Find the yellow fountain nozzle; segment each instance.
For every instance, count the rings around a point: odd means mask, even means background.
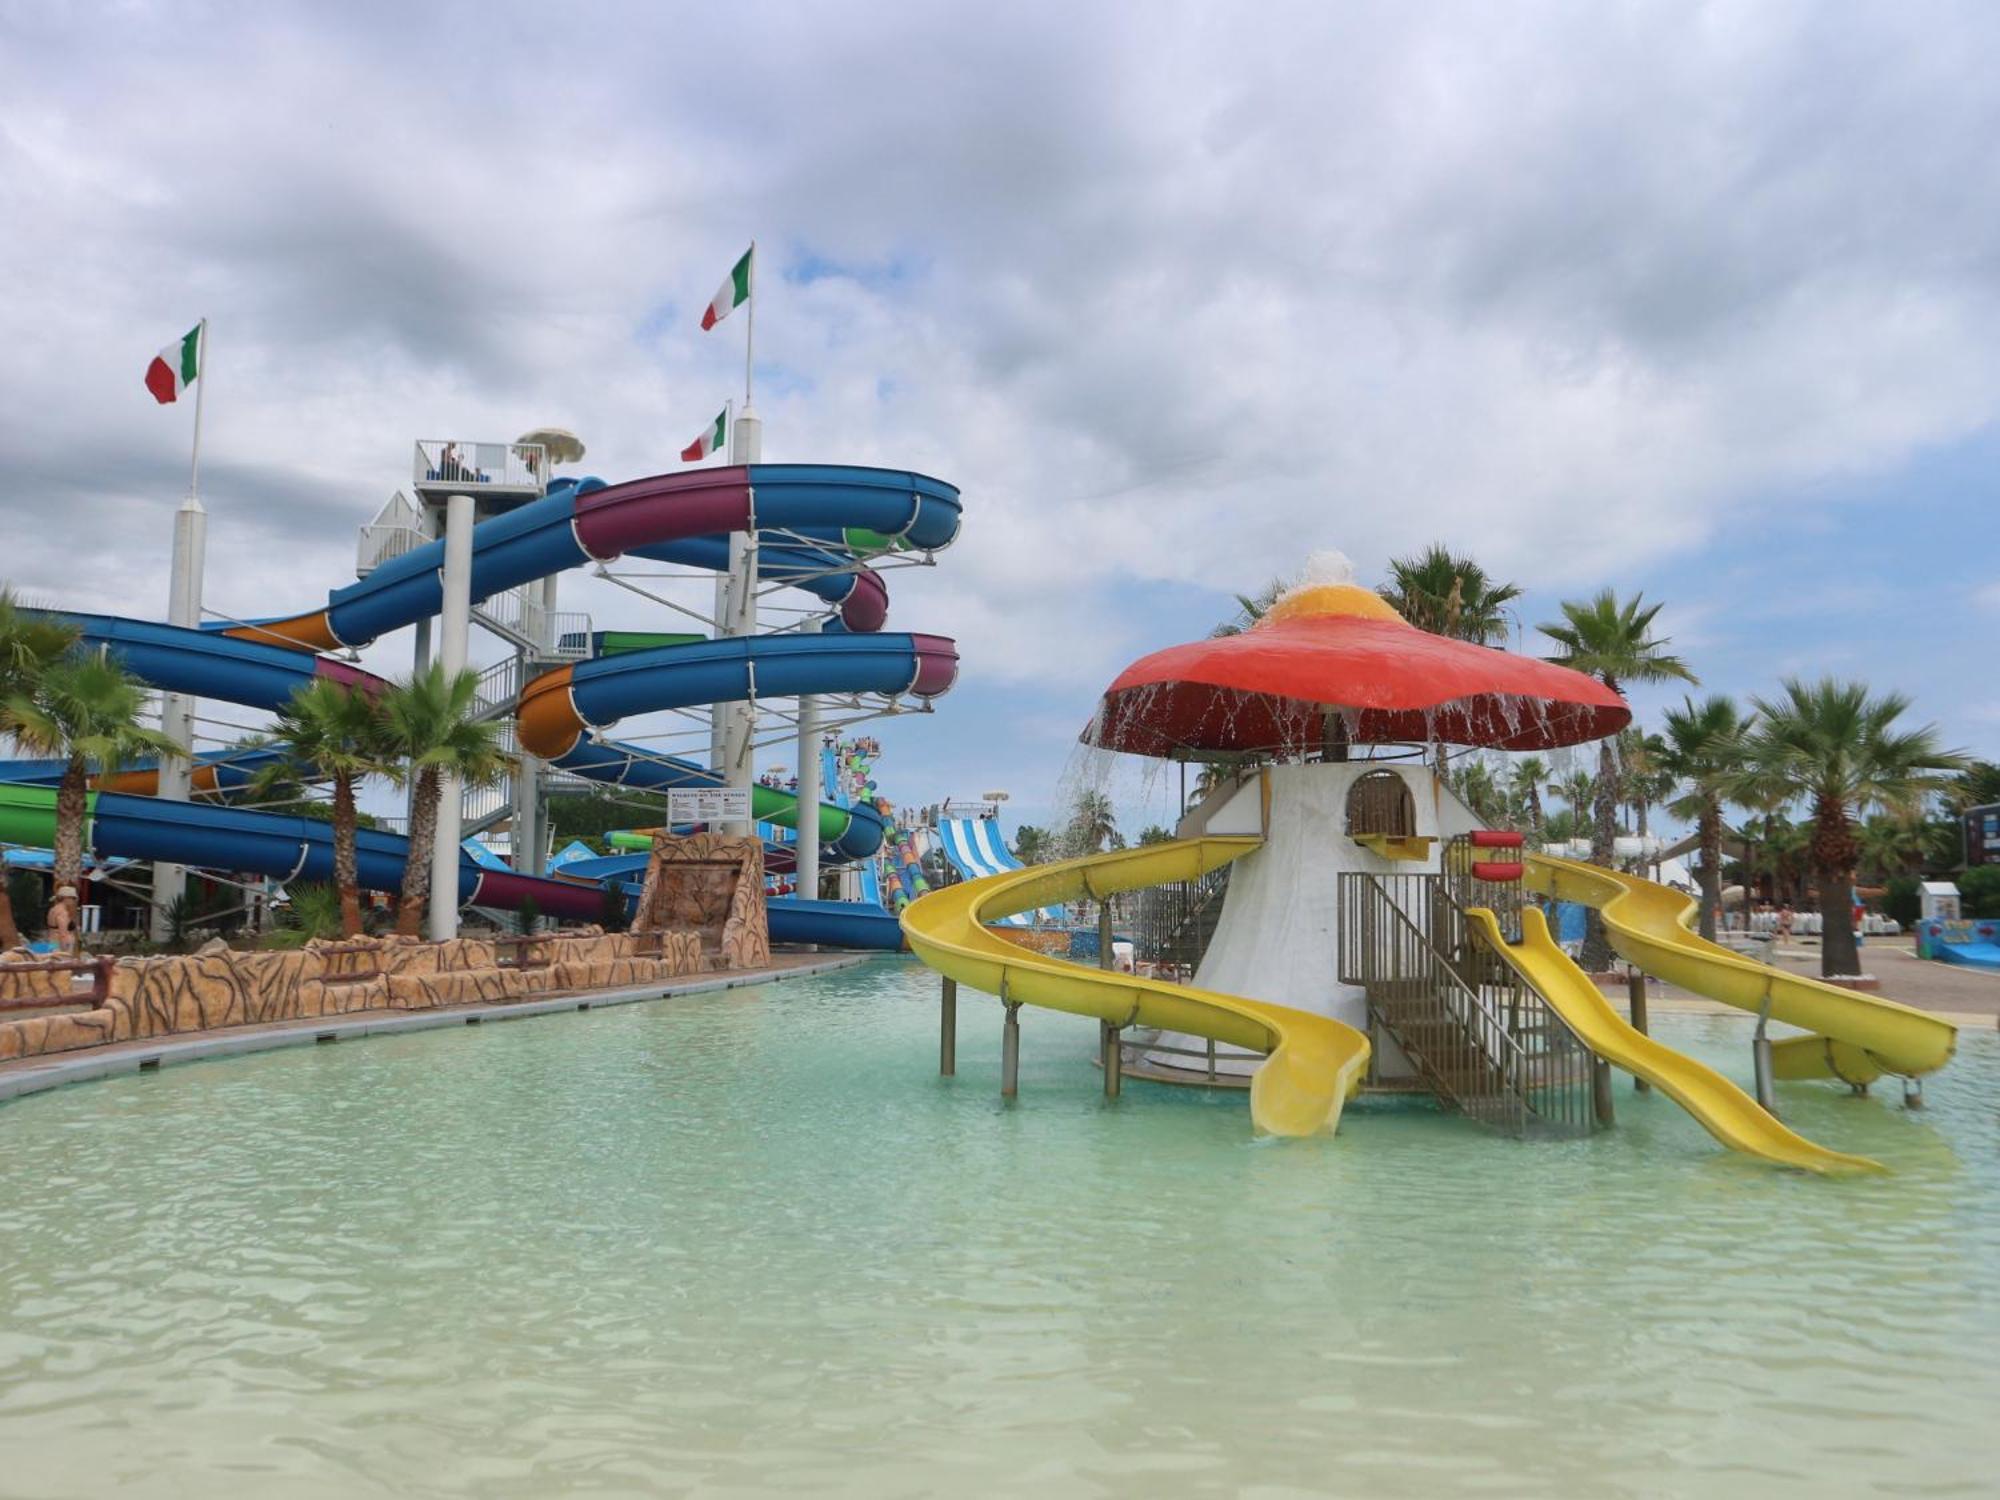
[[[1265,612],[1258,624],[1268,625],[1294,619],[1331,616],[1403,622],[1403,618],[1396,609],[1374,591],[1355,584],[1323,584],[1306,586],[1283,595]]]

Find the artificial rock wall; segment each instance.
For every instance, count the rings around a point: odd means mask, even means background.
[[[113,971],[109,995],[101,1007],[79,1012],[0,1021],[0,1061],[72,1050],[110,1042],[387,1009],[418,1010],[529,999],[546,994],[640,985],[703,972],[710,967],[696,932],[670,930],[646,935],[593,933],[541,937],[521,945],[517,956],[504,964],[499,944],[477,936],[436,943],[395,937],[314,942],[296,951],[235,951],[217,943],[193,955],[122,960]],[[20,973],[9,977],[24,983],[64,977]],[[54,1005],[70,998],[66,992],[48,996]],[[20,998],[42,998],[38,989]]]
[[[684,930],[696,934],[704,953],[719,967],[734,969],[758,967],[769,962],[770,952],[767,908],[765,902],[762,840],[705,833],[685,836],[656,835],[632,929],[642,935]]]

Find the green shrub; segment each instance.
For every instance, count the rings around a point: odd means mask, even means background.
[[[289,904],[279,918],[281,929],[302,933],[299,943],[314,939],[337,937],[343,932],[339,893],[336,887],[325,883],[292,884],[288,889]]]
[[[1971,867],[1957,878],[1963,915],[1970,918],[2000,918],[2000,866],[1988,866]]]
[[[1920,884],[1916,876],[1898,875],[1888,880],[1882,904],[1885,915],[1907,928],[1919,921],[1921,909]]]
[[[177,954],[186,953],[198,918],[197,903],[184,891],[175,896],[162,907],[165,929],[163,946],[167,952]]]
[[[615,881],[605,884],[599,924],[608,932],[621,932],[627,929],[630,914],[627,898],[622,885]]]

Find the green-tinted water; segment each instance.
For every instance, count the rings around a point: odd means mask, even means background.
[[[1993,1493],[2000,1391],[2000,1045],[1970,1034],[1921,1113],[1787,1085],[1780,1105],[1809,1137],[1888,1161],[1893,1178],[1835,1184],[1723,1154],[1672,1103],[1619,1088],[1620,1129],[1584,1142],[1525,1146],[1421,1110],[1356,1108],[1333,1141],[1255,1142],[1243,1100],[1134,1085],[1107,1107],[1088,1059],[1093,1025],[1027,1011],[1021,1102],[997,1100],[998,1005],[966,995],[958,1079],[935,1077],[935,981],[914,965],[888,959],[846,974],[757,991],[218,1062],[26,1099],[0,1108],[0,1493],[9,1496],[449,1496],[857,1494],[1738,1496]],[[1747,1025],[1667,1018],[1660,1035],[1746,1077]]]

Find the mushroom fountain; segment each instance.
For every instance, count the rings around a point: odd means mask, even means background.
[[[1478,831],[1482,822],[1434,770],[1427,753],[1432,745],[1539,751],[1598,739],[1627,725],[1631,712],[1617,692],[1573,669],[1420,631],[1376,593],[1355,583],[1344,556],[1317,554],[1304,577],[1246,631],[1167,648],[1132,663],[1108,688],[1081,739],[1088,745],[1158,758],[1224,763],[1237,772],[1184,816],[1179,834],[1254,834],[1263,846],[1232,865],[1220,919],[1193,982],[1199,987],[1291,1006],[1368,1029],[1367,1005],[1360,988],[1338,982],[1339,874],[1437,873],[1445,839]],[[1219,1053],[1215,1071],[1242,1079],[1255,1069],[1255,1056]],[[1148,1055],[1146,1071],[1172,1073],[1192,1060],[1179,1052],[1159,1051]],[[1378,1036],[1378,1076],[1395,1077],[1401,1057]],[[1156,1045],[1169,1049],[1193,1041],[1168,1033]]]

